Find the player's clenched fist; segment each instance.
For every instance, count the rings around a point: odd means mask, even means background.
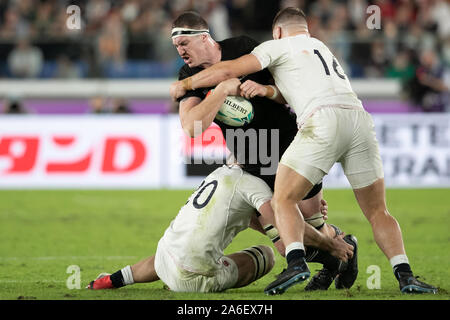
[[[330,253],[334,256],[343,261],[346,262],[353,257],[354,252],[353,251],[354,247],[345,241],[344,238],[345,234],[341,234],[333,238],[334,246],[331,248]]]
[[[216,88],[217,89],[224,90],[224,93],[228,96],[235,96],[240,95],[240,88],[239,88],[241,84],[240,80],[236,78],[232,78],[221,82]]]
[[[173,101],[175,101],[186,94],[187,90],[191,90],[186,86],[189,84],[189,78],[179,81],[177,81],[171,84],[170,89],[170,95]]]
[[[265,97],[267,94],[267,90],[268,90],[266,86],[262,85],[251,80],[248,80],[241,84],[240,88],[241,92],[241,96],[247,98],[245,99],[249,99],[252,98],[256,96]]]

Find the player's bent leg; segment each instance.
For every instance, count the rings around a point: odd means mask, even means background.
[[[144,283],[151,282],[159,280],[159,278],[157,274],[156,273],[154,264],[155,258],[155,256],[151,256],[131,266],[132,275],[133,277],[134,283]]]
[[[275,212],[275,221],[281,238],[286,246],[286,259],[289,266],[282,273],[278,275],[277,279],[268,285],[265,289],[265,293],[271,295],[284,293],[288,288],[309,278],[310,274],[305,258],[305,250],[303,242],[305,223],[301,212],[297,204],[308,192],[314,186],[310,181],[289,167],[280,163],[276,177],[274,195],[271,202]]]
[[[371,225],[376,243],[390,261],[399,284],[401,292],[406,293],[437,293],[437,288],[417,280],[413,275],[405,252],[401,230],[399,225],[395,218],[391,216],[386,207],[384,179],[380,178],[369,186],[354,190],[355,196],[361,209]]]
[[[275,213],[275,221],[281,237],[286,246],[294,242],[303,242],[304,230],[304,220],[301,212],[297,205],[297,204],[308,192],[313,186],[311,182],[301,175],[289,167],[282,164],[279,164],[278,170],[276,175],[274,193],[271,203]]]
[[[365,216],[371,224],[375,240],[377,244],[389,260],[396,255],[404,255],[405,253],[401,230],[399,225],[395,218],[390,215],[386,206],[385,193],[384,179],[380,178],[370,185],[359,189],[355,189],[354,193],[358,203]]]
[[[245,286],[259,279],[271,271],[275,262],[274,252],[270,247],[263,245],[258,245],[226,256],[234,261],[238,268],[238,277],[237,281],[233,287],[236,288]]]
[[[111,289],[119,288],[125,285],[128,285],[136,283],[142,283],[151,282],[159,280],[159,278],[156,273],[154,265],[155,256],[152,256],[142,260],[134,265],[125,267],[119,270],[113,274],[105,273],[101,273],[95,280],[90,282],[86,288],[94,290]]]

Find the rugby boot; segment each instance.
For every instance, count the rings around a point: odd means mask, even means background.
[[[110,274],[106,273],[101,273],[96,279],[96,280],[90,282],[86,289],[97,290],[108,289],[112,289],[116,288],[114,287],[110,278]]]
[[[310,281],[305,288],[305,291],[326,290],[328,289],[335,278],[337,276],[338,272],[337,270],[333,271],[330,270],[324,267],[323,269],[322,269],[316,274],[312,277]]]
[[[436,294],[438,290],[435,286],[430,285],[418,280],[417,277],[413,276],[413,272],[398,272],[398,276],[399,286],[402,293],[411,294],[431,293]]]
[[[284,293],[288,288],[298,283],[305,281],[310,276],[310,272],[307,265],[306,260],[302,258],[288,266],[288,268],[283,270],[277,277],[277,279],[267,286],[264,291],[267,295],[271,295],[280,294]]]
[[[343,239],[348,243],[354,247],[353,257],[347,261],[346,265],[347,265],[344,271],[340,272],[335,279],[335,287],[338,289],[347,289],[351,288],[355,281],[357,277],[358,273],[358,245],[357,238],[352,235],[346,235]]]

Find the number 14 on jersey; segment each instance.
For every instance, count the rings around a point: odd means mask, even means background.
[[[316,54],[320,60],[325,70],[326,75],[330,75],[330,72],[327,64],[325,60],[321,54],[317,49],[314,49],[314,54]],[[337,68],[338,68],[339,65],[335,57],[333,55],[333,60],[332,65],[334,72],[342,79],[346,79],[345,75],[340,73]]]

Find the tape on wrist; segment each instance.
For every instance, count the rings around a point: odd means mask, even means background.
[[[182,81],[184,89],[187,91],[193,90],[192,83],[192,79],[193,78],[189,77],[183,80]]]
[[[274,243],[281,239],[280,238],[278,231],[272,224],[268,224],[263,226],[264,230],[266,233],[266,234],[273,243]]]
[[[278,90],[275,86],[271,85],[268,86],[271,87],[273,91],[273,92],[272,96],[268,97],[268,98],[273,100],[277,98],[278,94]]]
[[[323,219],[324,215],[320,212],[319,212],[309,217],[311,218],[306,218],[305,221],[317,229],[323,226],[325,222],[324,217]]]

